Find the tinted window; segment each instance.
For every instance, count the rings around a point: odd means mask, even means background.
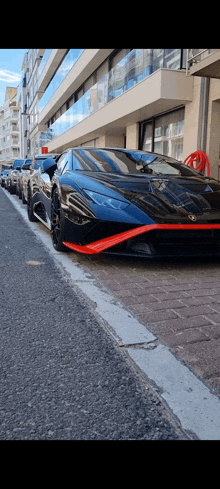
[[[63,168],[65,163],[65,159],[67,155],[66,151],[65,153],[61,154],[61,155],[57,161],[57,166],[59,171],[60,169],[60,172]]]
[[[24,160],[22,159],[20,160],[16,160],[14,161],[13,166],[14,168],[18,167],[22,167],[21,166],[24,162]]]
[[[33,162],[32,165],[32,169],[36,170],[40,168],[42,163],[48,158],[48,156],[44,158],[38,158],[36,157]]]
[[[154,175],[164,174],[189,176],[198,175],[198,171],[194,170],[174,159],[167,156],[139,151],[123,151],[110,149],[106,150],[85,149],[79,150],[78,149],[73,151],[73,163],[76,170],[117,173],[122,174],[139,174],[144,173]]]

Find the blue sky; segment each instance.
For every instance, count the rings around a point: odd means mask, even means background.
[[[21,68],[25,52],[29,49],[0,49],[0,107],[4,103],[6,86],[10,86],[17,87],[19,84],[22,75]]]

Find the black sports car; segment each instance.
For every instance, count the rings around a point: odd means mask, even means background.
[[[29,179],[27,208],[30,221],[38,219],[51,229],[52,241],[55,249],[61,251],[69,248],[81,253],[92,254],[103,252],[145,257],[183,255],[220,255],[220,182],[201,173],[172,158],[159,154],[143,151],[113,148],[93,148],[85,147],[69,149],[59,156],[56,161],[49,157],[42,163],[40,169]]]

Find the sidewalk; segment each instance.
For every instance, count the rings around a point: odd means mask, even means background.
[[[150,331],[158,337],[161,342],[169,347],[176,357],[186,364],[197,375],[220,397],[220,261],[216,259],[167,259],[163,261],[153,261],[114,259],[109,256],[93,256],[80,258],[82,264],[96,275],[104,285],[108,287],[130,310],[133,314],[137,316]]]
[[[220,262],[216,259],[180,259],[159,261],[127,260],[114,259],[102,256],[92,256],[81,259],[81,263],[96,275],[126,306],[135,315],[143,322],[151,332],[157,336],[162,343],[168,346],[173,353],[209,386],[220,397]]]

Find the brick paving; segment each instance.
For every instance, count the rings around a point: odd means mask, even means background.
[[[69,255],[71,259],[85,267],[121,301],[158,339],[162,343],[168,346],[175,356],[183,362],[220,397],[220,260],[215,258],[173,259],[149,261],[141,259],[131,259],[104,255],[84,256],[71,253]]]

